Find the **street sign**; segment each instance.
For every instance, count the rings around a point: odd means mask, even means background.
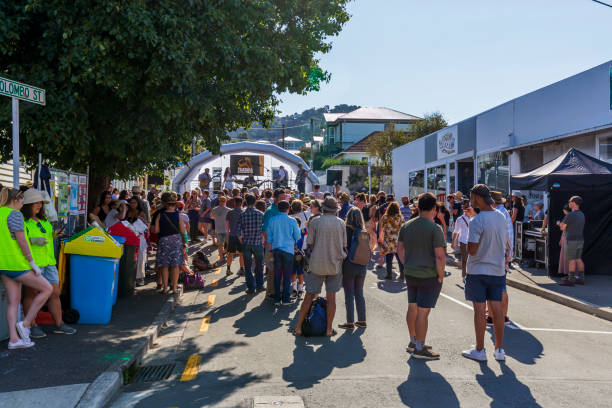
[[[42,105],[46,105],[46,99],[45,90],[25,84],[0,77],[0,94],[3,95]]]

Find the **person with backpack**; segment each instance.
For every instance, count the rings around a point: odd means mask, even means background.
[[[302,336],[302,325],[307,315],[310,311],[313,300],[319,295],[325,282],[327,306],[326,311],[326,328],[325,335],[330,337],[336,334],[332,327],[336,309],[335,296],[341,285],[342,278],[341,269],[343,261],[346,256],[346,248],[347,244],[345,222],[336,216],[338,205],[335,197],[327,196],[321,205],[322,215],[311,219],[308,226],[307,244],[312,251],[309,261],[310,270],[305,273],[306,295],[300,309],[297,325],[293,332],[294,336]]]
[[[348,212],[346,218],[346,225],[347,241],[349,248],[347,256],[343,262],[342,271],[342,281],[345,294],[345,301],[347,322],[338,326],[340,329],[352,330],[355,326],[359,328],[366,328],[366,308],[363,290],[366,274],[366,267],[370,260],[369,235],[365,228],[363,217],[361,211],[358,207],[352,207]],[[358,319],[355,323],[354,316],[354,308],[356,306]],[[358,199],[354,202],[358,203]]]

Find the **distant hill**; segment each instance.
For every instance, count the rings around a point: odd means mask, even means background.
[[[284,123],[286,125],[285,136],[290,136],[309,141],[311,136],[310,123],[312,117],[314,120],[314,134],[319,135],[324,113],[347,113],[359,108],[361,106],[354,105],[340,104],[331,108],[327,105],[320,108],[313,107],[302,112],[275,118],[274,122],[270,127],[272,128],[267,130],[256,124],[248,130],[240,129],[234,132],[227,132],[231,138],[244,138],[246,132],[247,140],[263,140],[276,141],[282,137],[282,130],[273,128],[281,128]]]

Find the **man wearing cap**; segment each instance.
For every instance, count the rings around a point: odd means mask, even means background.
[[[484,347],[484,338],[486,327],[486,302],[490,300],[490,312],[493,317],[495,346],[494,356],[497,361],[505,361],[505,354],[503,349],[504,319],[502,308],[502,299],[505,286],[505,278],[506,246],[509,241],[506,219],[503,214],[495,210],[494,203],[489,188],[483,184],[477,184],[471,190],[470,198],[473,206],[480,209],[479,213],[474,217],[470,224],[468,240],[468,253],[467,274],[465,286],[465,299],[473,302],[476,339],[476,344],[472,349],[461,352],[463,356],[477,361],[486,361],[487,357]]]
[[[297,325],[294,331],[294,335],[298,336],[302,335],[302,324],[311,306],[313,300],[321,291],[324,282],[326,291],[327,305],[327,323],[326,334],[329,338],[336,333],[332,328],[336,309],[335,294],[340,289],[342,282],[342,276],[341,269],[343,261],[346,256],[347,239],[345,223],[335,215],[338,209],[337,200],[329,195],[321,205],[322,215],[310,220],[308,226],[307,244],[312,250],[309,263],[311,269],[305,273],[306,295],[301,306]]]

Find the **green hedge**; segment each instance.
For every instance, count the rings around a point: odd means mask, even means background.
[[[326,170],[330,167],[338,165],[360,165],[367,166],[368,162],[366,161],[351,159],[339,159],[329,158],[322,162],[321,168],[322,170]]]

